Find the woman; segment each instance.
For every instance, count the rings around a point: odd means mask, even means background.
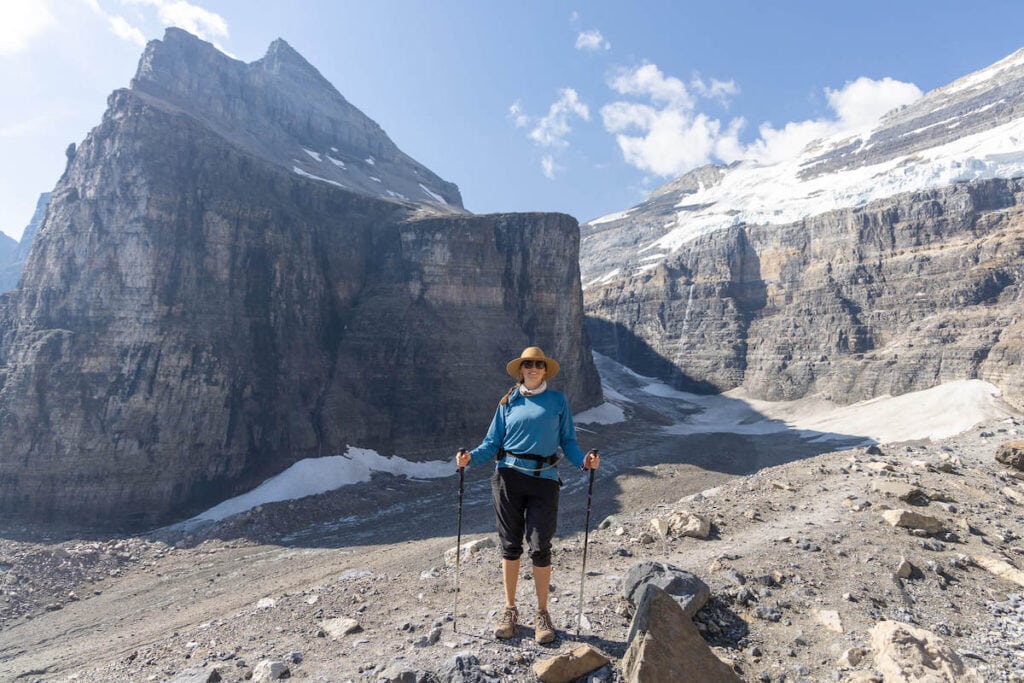
[[[502,551],[505,607],[494,629],[495,638],[513,638],[519,619],[515,601],[524,534],[528,542],[538,607],[535,625],[535,640],[542,644],[553,641],[556,635],[547,607],[551,575],[551,541],[555,532],[560,482],[557,472],[557,451],[559,447],[573,464],[584,469],[598,469],[599,458],[593,450],[584,455],[577,444],[574,423],[565,394],[547,388],[547,380],[558,374],[559,364],[537,347],[529,347],[506,365],[506,371],[518,382],[500,401],[487,434],[481,444],[471,452],[461,451],[456,456],[457,466],[477,465],[496,460],[497,464],[492,480],[493,501]]]

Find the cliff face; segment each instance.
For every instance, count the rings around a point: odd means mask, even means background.
[[[859,208],[833,211],[786,225],[732,227],[700,236],[675,255],[642,272],[591,283],[585,293],[594,349],[625,361],[636,370],[672,378],[682,388],[717,391],[743,386],[752,396],[779,401],[817,393],[841,403],[922,389],[953,379],[981,378],[1000,386],[1009,402],[1024,407],[1021,355],[1024,344],[1024,181],[993,179],[900,195]]]
[[[161,99],[149,88],[114,92],[103,121],[78,148],[54,192],[18,289],[0,299],[0,512],[102,527],[138,527],[180,519],[245,490],[301,458],[342,453],[350,444],[415,459],[450,457],[455,448],[483,436],[497,400],[509,384],[503,364],[529,344],[538,343],[563,362],[562,387],[580,408],[600,401],[600,386],[585,333],[577,257],[580,239],[575,219],[555,214],[472,216],[428,197],[423,203],[383,199],[302,174],[224,133],[207,115]],[[170,61],[186,64],[212,57],[195,39]],[[411,171],[397,155],[392,178]],[[204,69],[189,76],[199,89]]]
[[[1024,161],[1024,50],[927,94],[912,104],[887,113],[874,127],[815,141],[794,157],[769,163],[747,160],[724,167],[701,167],[662,186],[641,204],[582,226],[581,268],[590,330],[596,348],[643,372],[673,380],[678,386],[710,392],[742,387],[757,398],[785,400],[818,393],[840,403],[928,388],[949,380],[983,378],[1001,387],[1008,401],[1024,407],[1021,365],[1024,298],[1024,223],[1022,200]]]

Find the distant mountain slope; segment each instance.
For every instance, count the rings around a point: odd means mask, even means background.
[[[890,112],[876,126],[858,133],[813,142],[795,159],[767,165],[746,161],[727,167],[699,168],[655,190],[646,201],[628,210],[590,221],[583,225],[583,278],[586,285],[617,268],[623,275],[641,272],[702,234],[737,225],[782,225],[838,209],[855,208],[902,193],[938,188],[969,180],[1024,177],[1024,49],[989,67],[933,91],[911,105]]]
[[[659,188],[643,204],[582,225],[581,268],[591,335],[597,349],[621,361],[697,389],[720,390],[743,386],[760,398],[792,398],[819,392],[841,402],[926,388],[944,380],[986,378],[1003,388],[1017,405],[1024,405],[1021,371],[1022,292],[1024,288],[1024,191],[1018,178],[1024,177],[1024,50],[927,95],[914,104],[889,113],[871,130],[812,143],[795,159],[769,165],[748,162],[698,169]]]
[[[0,255],[0,293],[13,290],[17,285],[35,237],[45,217],[45,211],[50,199],[50,192],[40,194],[32,217],[23,232],[20,242],[16,242],[13,250]]]
[[[462,199],[456,184],[445,181],[401,151],[378,125],[350,103],[325,78],[283,39],[274,40],[261,60],[248,64],[229,58],[213,46],[178,28],[168,28],[163,41],[151,41],[146,47],[130,89],[149,104],[173,112],[184,112],[201,120],[204,126],[246,151],[309,178],[368,195],[432,205],[456,211],[462,209]]]

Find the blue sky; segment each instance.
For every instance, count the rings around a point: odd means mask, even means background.
[[[562,211],[583,221],[632,206],[658,185],[699,164],[755,157],[767,162],[791,154],[813,137],[864,124],[882,113],[1024,47],[1024,3],[1006,0],[972,3],[943,1],[777,2],[560,1],[488,2],[484,0],[311,0],[273,3],[254,0],[2,0],[0,8],[0,230],[19,239],[39,193],[53,188],[64,166],[64,149],[99,123],[110,91],[128,85],[146,40],[161,39],[165,25],[181,25],[246,63],[261,58],[271,40],[281,36],[305,56],[347,99],[380,124],[401,149],[460,187],[466,207],[476,213],[507,211]]]

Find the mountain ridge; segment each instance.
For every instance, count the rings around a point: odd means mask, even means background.
[[[840,135],[810,144],[799,157],[769,165],[744,162],[727,167],[702,167],[665,184],[639,205],[582,225],[581,264],[590,333],[597,350],[644,373],[672,378],[679,388],[717,392],[742,387],[760,399],[791,399],[817,392],[848,403],[888,392],[901,393],[952,379],[992,379],[1017,406],[1024,405],[1021,381],[1024,264],[1021,179],[1024,175],[1024,50],[949,86],[935,89],[915,104],[892,112],[867,135]],[[940,121],[973,106],[964,127],[928,125],[929,116]]]

